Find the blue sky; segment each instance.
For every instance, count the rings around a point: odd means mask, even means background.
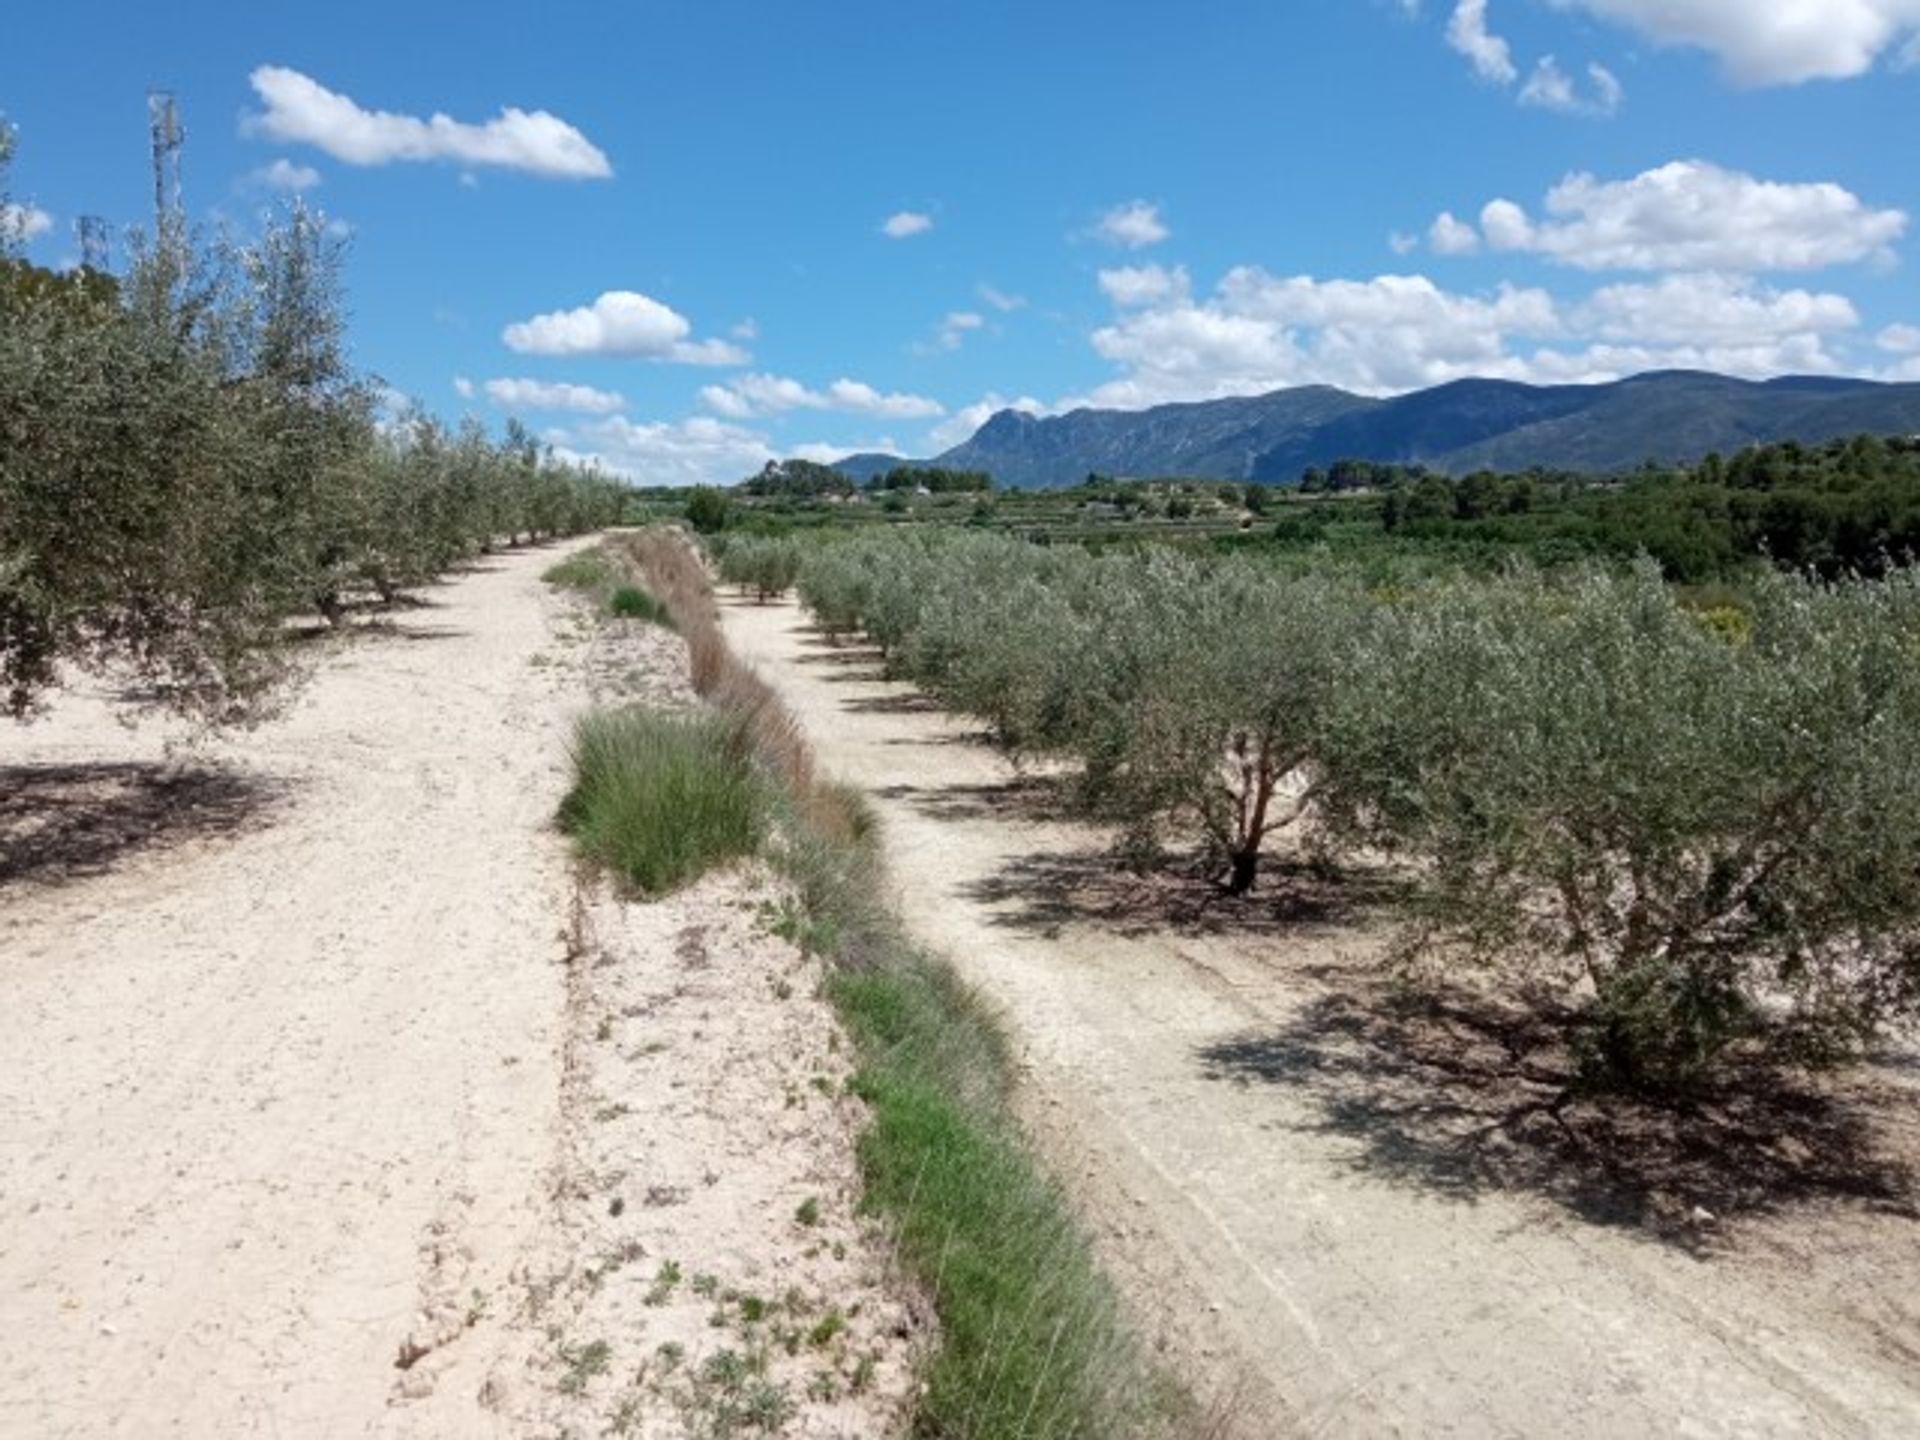
[[[19,132],[10,217],[42,263],[71,263],[75,215],[147,220],[146,89],[172,88],[186,118],[185,185],[194,218],[244,230],[294,192],[351,234],[347,273],[357,363],[442,415],[520,416],[559,447],[661,482],[738,479],[773,455],[882,447],[923,455],[961,438],[995,406],[1141,405],[1321,382],[1385,394],[1475,373],[1562,382],[1685,364],[1756,376],[1818,370],[1920,380],[1915,214],[1920,211],[1920,0],[1207,0],[1185,5],[1045,3],[548,3],[530,11],[413,4],[36,6],[9,20],[0,54],[0,108]]]

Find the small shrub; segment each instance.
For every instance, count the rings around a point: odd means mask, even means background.
[[[588,715],[578,726],[572,748],[576,782],[561,806],[560,820],[585,855],[620,875],[644,893],[659,896],[692,881],[710,868],[757,852],[767,832],[767,789],[749,754],[744,727],[723,717],[703,715],[677,716],[629,709]]]

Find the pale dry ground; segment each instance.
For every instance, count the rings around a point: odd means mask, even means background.
[[[729,1434],[728,1426],[811,1440],[875,1440],[901,1431],[928,1322],[905,1297],[886,1235],[858,1216],[859,1172],[853,1146],[867,1109],[846,1091],[852,1056],[829,1007],[817,998],[823,968],[769,931],[764,903],[783,886],[758,865],[712,875],[657,903],[630,903],[597,886],[583,900],[569,986],[565,1121],[552,1237],[522,1278],[516,1356],[497,1367],[489,1400],[523,1437]],[[762,1430],[745,1416],[783,1419]]]
[[[873,653],[827,646],[790,603],[722,602],[729,639],[799,714],[825,771],[874,796],[907,923],[1004,1011],[1024,1066],[1022,1110],[1068,1180],[1147,1330],[1204,1389],[1236,1385],[1247,1434],[1561,1436],[1920,1435],[1920,1240],[1911,1182],[1916,1067],[1908,1054],[1861,1083],[1877,1118],[1860,1133],[1816,1097],[1755,1116],[1720,1116],[1740,1153],[1732,1173],[1679,1135],[1622,1135],[1598,1109],[1549,1114],[1551,1088],[1528,1077],[1528,1044],[1467,1014],[1401,1027],[1376,986],[1381,918],[1308,893],[1289,917],[1267,905],[1166,915],[1193,896],[1115,880],[1096,831],[1057,822],[967,726],[876,675]],[[1694,1214],[1704,1198],[1730,1213]]]
[[[194,781],[179,795],[138,768],[84,805],[67,789],[40,834],[9,837],[15,873],[0,891],[0,1096],[5,1096],[0,1186],[0,1433],[23,1436],[476,1434],[479,1343],[454,1345],[473,1291],[499,1293],[538,1217],[558,1114],[563,939],[572,874],[551,817],[566,782],[566,722],[579,701],[565,664],[537,664],[566,608],[538,580],[559,550],[490,559],[394,621],[394,631],[337,647],[284,719],[180,757]],[[159,764],[170,726],[123,730],[99,701],[77,693],[31,729],[0,732],[4,764]],[[394,1360],[408,1341],[441,1347],[403,1375]],[[219,796],[205,817],[183,800],[197,785]],[[397,1380],[430,1394],[390,1409]]]
[[[683,1264],[762,1284],[791,1270],[812,1304],[865,1303],[856,1338],[875,1345],[889,1313],[871,1290],[884,1253],[860,1249],[845,1216],[855,1114],[817,1094],[775,1141],[765,1119],[831,1029],[825,1004],[795,982],[785,1050],[712,994],[667,1049],[649,1053],[639,1017],[615,1019],[638,1053],[626,1067],[567,1071],[582,1017],[575,873],[552,819],[567,782],[566,738],[590,693],[684,699],[682,647],[663,631],[596,624],[538,580],[561,548],[488,560],[376,632],[324,647],[314,680],[282,721],[170,756],[168,725],[122,728],[95,690],[76,686],[38,726],[0,730],[0,1437],[517,1437],[548,1434],[566,1366],[527,1295],[559,1295],[613,1230],[579,1222],[571,1182],[583,1153],[611,1175],[610,1144],[631,1150],[633,1218],[654,1224],[647,1245],[685,1238]],[[602,902],[603,930],[621,937],[617,984],[647,993],[684,975],[683,916]],[[786,1259],[813,1243],[744,1201],[764,1179],[797,1184],[815,1185],[851,1258]],[[901,1338],[888,1341],[868,1399],[800,1413],[790,1433],[838,1434],[831,1421],[880,1413],[906,1386]],[[726,979],[765,984],[765,940],[713,968]],[[696,1138],[679,1134],[713,1086],[730,1102]],[[591,1322],[631,1319],[623,1289],[653,1273],[636,1267],[604,1288],[623,1307]],[[605,1333],[626,1381],[642,1335]],[[715,1184],[689,1182],[686,1144],[700,1146]],[[677,1433],[670,1403],[636,1433]],[[651,1183],[687,1202],[646,1212]]]

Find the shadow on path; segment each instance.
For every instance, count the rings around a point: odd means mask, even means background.
[[[1523,1010],[1453,993],[1408,995],[1349,972],[1282,1029],[1219,1041],[1198,1053],[1209,1078],[1283,1087],[1305,1102],[1314,1117],[1304,1128],[1354,1141],[1353,1167],[1370,1176],[1469,1202],[1490,1191],[1526,1192],[1554,1202],[1585,1222],[1630,1229],[1703,1255],[1723,1248],[1729,1238],[1719,1223],[1823,1203],[1847,1202],[1906,1219],[1919,1219],[1910,1103],[1868,1069],[1818,1082],[1756,1063],[1734,1067],[1720,1088],[1684,1104],[1584,1093],[1577,1088],[1570,1044],[1578,1015],[1546,1003]]]
[[[137,854],[187,843],[230,838],[267,821],[286,795],[286,786],[218,767],[128,763],[0,766],[0,887],[21,883],[59,885],[103,874]]]
[[[1123,865],[1110,847],[1096,845],[1069,852],[1044,850],[1012,859],[994,874],[964,887],[964,895],[996,908],[995,924],[1052,937],[1068,926],[1092,926],[1135,937],[1170,931],[1192,934],[1290,937],[1303,939],[1359,925],[1397,895],[1402,883],[1385,874],[1358,870],[1331,874],[1305,863],[1276,859],[1266,864],[1254,893],[1233,897],[1196,865],[1138,872]],[[1058,819],[1060,802],[1035,791],[1036,819]],[[1058,786],[1058,781],[1037,781],[1036,785]]]

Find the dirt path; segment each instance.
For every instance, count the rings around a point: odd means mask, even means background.
[[[563,787],[566,722],[581,700],[576,678],[552,653],[565,605],[538,582],[554,551],[507,556],[431,593],[428,605],[329,658],[288,719],[168,766],[156,728],[126,732],[82,696],[27,731],[0,731],[8,839],[0,888],[0,1434],[19,1437],[471,1435],[495,1433],[477,1399],[490,1326],[483,1297],[502,1293],[526,1233],[540,1222],[542,1172],[554,1149],[569,870],[550,822]],[[408,1341],[432,1351],[403,1372],[394,1363]]]
[[[1907,1435],[1920,1430],[1920,1236],[1903,1175],[1846,1175],[1791,1214],[1749,1194],[1738,1221],[1702,1214],[1693,1233],[1656,1227],[1582,1167],[1536,1150],[1524,1124],[1486,1126],[1469,1044],[1416,1065],[1376,1041],[1369,1016],[1341,1005],[1342,983],[1377,944],[1377,933],[1308,907],[1283,924],[1169,926],[1135,912],[1089,860],[1097,835],[1029,815],[999,758],[904,687],[878,681],[869,656],[826,646],[790,605],[725,605],[729,638],[799,713],[826,769],[876,798],[908,923],[1005,1009],[1030,1073],[1026,1108],[1073,1179],[1111,1262],[1174,1349],[1228,1376],[1244,1361],[1252,1432],[1368,1436]],[[1835,1126],[1785,1118],[1780,1133],[1753,1136],[1755,1162],[1796,1145],[1819,1160]],[[1908,1114],[1915,1098],[1912,1066],[1887,1078]]]

